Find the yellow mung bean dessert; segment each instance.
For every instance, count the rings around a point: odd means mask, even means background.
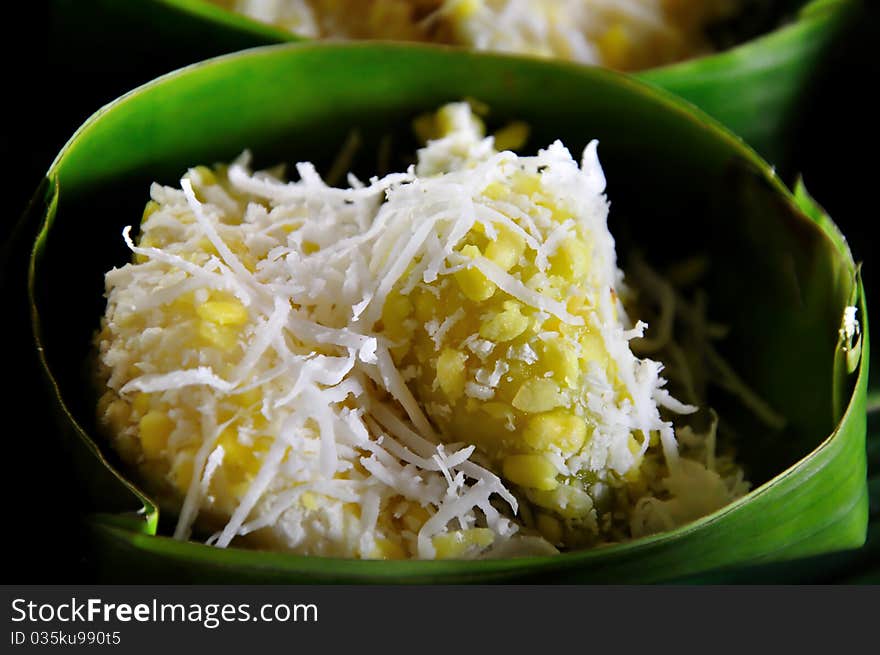
[[[532,157],[506,149],[522,145],[528,128],[517,122],[490,136],[468,103],[453,103],[417,120],[414,126],[426,143],[408,170],[363,181],[350,174],[346,188],[329,187],[309,162],[296,164],[297,181],[285,181],[281,169],[252,171],[247,152],[232,164],[190,169],[176,189],[154,183],[136,241],[124,230],[134,260],[106,274],[107,308],[95,340],[100,390],[99,422],[124,462],[178,519],[175,537],[199,535],[215,546],[239,545],[305,554],[359,558],[468,558],[547,554],[635,537],[670,528],[710,513],[748,491],[742,473],[729,454],[716,454],[715,421],[686,423],[699,409],[670,395],[659,362],[635,356],[631,347],[648,326],[629,317],[622,296],[628,294],[607,223],[609,208],[596,141],[588,144],[579,163],[558,140]]]
[[[712,52],[708,31],[714,25],[735,15],[744,0],[212,0],[217,4],[308,38],[329,39],[375,39],[445,43],[477,49],[559,58],[624,70],[637,70],[658,66]]]

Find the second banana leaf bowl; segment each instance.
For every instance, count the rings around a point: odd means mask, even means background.
[[[841,233],[801,187],[790,193],[766,162],[709,117],[671,95],[627,77],[585,67],[422,46],[301,44],[256,49],[198,64],[145,85],[103,108],[81,127],[57,157],[33,203],[27,220],[43,224],[34,246],[29,276],[34,334],[58,419],[60,443],[46,445],[65,449],[85,492],[71,495],[89,516],[89,557],[102,580],[184,582],[649,582],[679,580],[712,572],[716,580],[745,580],[736,569],[858,547],[864,542],[867,519],[865,400],[869,341],[863,292],[857,268]],[[597,137],[612,205],[611,225],[622,261],[636,248],[659,265],[699,253],[711,262],[705,286],[711,318],[730,326],[730,336],[718,346],[751,387],[787,418],[782,432],[753,425],[736,444],[754,490],[730,506],[676,530],[628,543],[551,557],[486,561],[354,561],[211,547],[169,538],[154,503],[131,484],[94,429],[95,394],[86,377],[92,336],[103,310],[103,272],[129,259],[120,235],[124,225],[137,224],[152,181],[175,184],[187,167],[231,159],[249,147],[260,164],[312,160],[324,171],[353,127],[365,137],[356,169],[369,176],[380,136],[391,135],[399,153],[411,152],[410,121],[419,113],[463,97],[487,104],[490,128],[512,119],[528,121],[533,131],[524,153],[560,138],[574,153]],[[840,336],[845,307],[857,306],[862,340],[846,351]]]
[[[772,0],[748,9],[742,23],[750,25],[734,47],[689,61],[637,72],[639,78],[681,96],[721,121],[780,169],[785,170],[791,156],[801,110],[819,89],[829,56],[845,41],[848,29],[855,24],[864,8],[863,0]],[[54,32],[51,41],[62,66],[81,57],[85,60],[72,66],[87,70],[124,70],[128,79],[147,79],[165,71],[213,56],[255,46],[302,40],[299,36],[200,0],[52,0]]]

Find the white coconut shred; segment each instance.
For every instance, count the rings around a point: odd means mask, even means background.
[[[661,364],[634,356],[627,342],[643,333],[644,323],[625,330],[626,315],[615,292],[622,280],[606,222],[608,207],[595,142],[587,147],[579,165],[558,141],[532,158],[495,150],[492,137],[483,137],[467,104],[446,107],[449,131],[418,152],[418,163],[407,170],[364,182],[349,174],[347,189],[327,186],[310,163],[298,163],[298,181],[284,183],[277,172],[251,171],[248,152],[227,167],[190,169],[179,189],[155,184],[137,243],[123,232],[136,260],[106,274],[107,308],[97,340],[103,394],[98,414],[122,456],[179,505],[176,538],[189,538],[195,525],[213,530],[208,542],[219,547],[242,543],[312,555],[370,558],[429,558],[551,553],[566,540],[525,520],[519,509],[525,495],[485,449],[436,427],[450,404],[424,398],[417,384],[422,362],[401,364],[412,344],[381,323],[390,304],[420,288],[428,296],[446,293],[446,282],[476,272],[536,321],[560,327],[535,329],[533,340],[505,344],[473,334],[459,341],[463,359],[479,367],[460,402],[491,403],[514,377],[513,367],[532,366],[562,332],[597,326],[620,381],[595,366],[582,375],[594,387],[582,398],[562,387],[557,405],[588,424],[594,436],[574,453],[548,447],[545,457],[572,502],[590,500],[576,520],[566,520],[564,501],[554,519],[602,537],[601,490],[639,468],[655,434],[662,454],[650,460],[657,476],[628,516],[634,536],[670,527],[716,509],[746,491],[741,472],[721,475],[708,454],[704,463],[681,458],[673,426],[660,412],[689,413],[697,409],[673,400],[664,387]],[[593,235],[597,297],[593,308],[577,310],[517,272],[483,256],[467,257],[461,245],[473,234],[515,234],[524,244],[523,266],[546,278],[560,244],[580,224]],[[487,191],[520,172],[531,172],[546,193],[569,199],[574,215],[553,229],[542,210],[517,195],[508,207]],[[441,358],[469,321],[461,307],[451,307],[427,328],[407,314],[407,330],[423,329],[430,352]],[[523,412],[498,418],[507,434],[519,434]],[[598,475],[592,486],[578,487],[573,479],[587,471]]]

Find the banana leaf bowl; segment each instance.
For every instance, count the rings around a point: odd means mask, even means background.
[[[826,63],[863,10],[862,0],[784,0],[751,3],[718,40],[722,48],[718,53],[639,72],[636,76],[685,98],[728,126],[781,170],[788,170],[801,109],[820,89]],[[62,61],[85,53],[87,70],[109,66],[126,69],[131,79],[143,79],[136,72],[143,69],[154,76],[201,59],[249,47],[301,40],[300,36],[221,7],[206,0],[128,0],[122,3],[111,0],[53,0],[56,28],[52,41],[64,44],[58,54]],[[163,62],[150,68],[149,62]]]
[[[427,46],[384,44],[293,44],[259,48],[193,65],[138,88],[100,110],[80,128],[55,159],[25,219],[41,226],[31,254],[29,285],[34,336],[58,426],[58,440],[81,484],[71,496],[87,515],[88,555],[102,580],[186,582],[659,582],[722,571],[719,580],[743,580],[737,569],[860,547],[865,538],[868,508],[865,443],[868,331],[864,295],[857,267],[841,233],[801,185],[792,193],[759,156],[708,116],[670,94],[626,76],[586,67]],[[155,503],[127,479],[115,456],[96,434],[95,393],[87,375],[91,340],[103,312],[103,272],[129,261],[120,231],[139,220],[151,181],[174,184],[189,166],[230,160],[249,147],[260,164],[311,160],[324,171],[353,127],[363,135],[363,158],[354,160],[354,169],[369,175],[380,135],[391,136],[400,152],[412,152],[408,126],[415,115],[460,98],[473,98],[489,107],[489,126],[517,118],[532,127],[527,153],[558,138],[575,151],[596,137],[609,185],[612,229],[623,261],[637,247],[658,265],[703,252],[711,262],[705,284],[711,317],[731,328],[720,349],[749,385],[787,419],[779,432],[748,423],[737,448],[754,490],[727,507],[676,530],[616,545],[540,558],[473,561],[358,561],[214,547],[171,539]],[[857,344],[840,339],[845,307],[856,306],[862,334]]]

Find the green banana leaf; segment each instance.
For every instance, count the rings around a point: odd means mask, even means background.
[[[781,170],[787,171],[801,108],[816,90],[824,72],[823,65],[864,6],[861,0],[806,0],[776,3],[777,9],[747,9],[759,13],[779,12],[777,27],[763,25],[770,32],[754,35],[751,27],[745,42],[720,53],[638,73],[640,78],[682,96],[725,124]],[[148,79],[138,74],[142,69],[156,74],[209,57],[253,46],[300,40],[298,36],[200,0],[53,0],[56,28],[52,40],[65,44],[57,56],[85,58],[82,70],[127,69],[132,83]],[[797,9],[793,19],[785,20],[794,5]]]
[[[30,261],[29,288],[35,343],[58,419],[59,437],[84,485],[79,507],[88,514],[89,560],[99,580],[171,582],[651,582],[696,579],[713,571],[717,581],[750,580],[750,569],[858,547],[864,542],[868,515],[865,432],[869,345],[866,306],[858,269],[839,230],[803,189],[790,193],[766,162],[712,119],[672,95],[628,77],[585,67],[425,46],[294,44],[252,50],[191,66],[135,90],[100,110],[75,133],[52,165],[24,221],[40,225]],[[486,561],[394,562],[344,560],[211,547],[171,539],[154,503],[127,480],[111,451],[96,438],[95,394],[89,382],[90,341],[103,311],[103,272],[129,259],[120,235],[124,225],[137,223],[152,180],[174,185],[188,166],[232,159],[245,147],[254,151],[258,165],[309,159],[325,170],[352,128],[359,128],[365,144],[353,167],[369,176],[380,137],[391,135],[397,152],[412,153],[411,119],[419,113],[463,97],[488,104],[490,128],[518,118],[532,125],[527,152],[559,138],[573,150],[598,137],[613,207],[611,225],[622,258],[639,248],[657,265],[705,252],[712,262],[706,284],[711,316],[732,328],[721,349],[751,387],[787,418],[786,429],[772,433],[733,408],[723,414],[739,428],[738,452],[755,490],[722,510],[676,530],[618,545],[550,557]],[[844,307],[856,305],[863,333],[857,347],[844,352],[839,336]]]
[[[642,79],[672,92],[693,103],[730,128],[771,162],[783,169],[788,168],[792,154],[792,140],[796,135],[803,107],[818,89],[822,76],[827,73],[825,65],[834,48],[839,47],[849,27],[864,9],[860,0],[814,0],[804,4],[795,21],[763,36],[721,53],[640,73]]]

